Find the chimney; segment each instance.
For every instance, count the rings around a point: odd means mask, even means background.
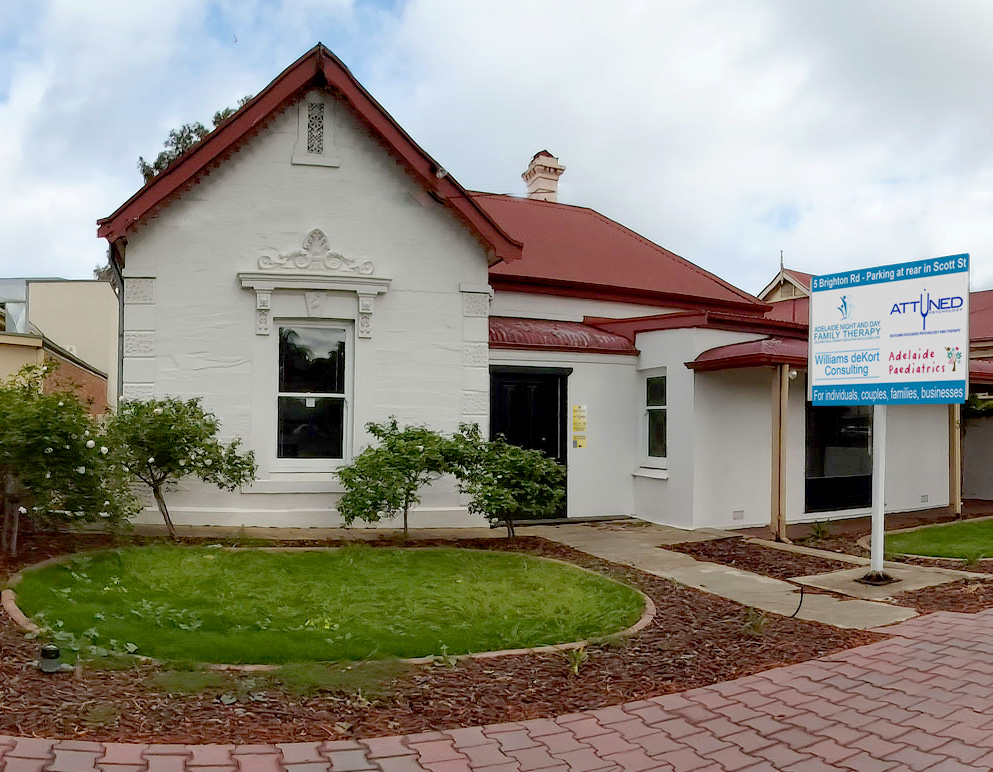
[[[557,158],[553,156],[546,150],[541,150],[531,160],[526,171],[522,175],[522,179],[527,183],[528,198],[553,202],[557,202],[557,189],[558,179],[567,168],[560,165]]]

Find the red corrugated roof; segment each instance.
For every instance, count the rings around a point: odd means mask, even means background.
[[[703,352],[694,360],[685,364],[688,368],[698,371],[733,369],[737,368],[786,364],[796,367],[806,367],[808,354],[807,341],[795,338],[769,338],[721,346]]]
[[[787,275],[806,290],[810,290],[813,274],[803,272],[784,268],[783,273]]]
[[[261,92],[162,172],[157,175],[109,216],[98,220],[98,235],[114,244],[161,207],[167,204],[198,181],[226,158],[289,102],[298,98],[309,88],[331,88],[427,192],[450,209],[491,252],[491,262],[520,259],[523,246],[511,237],[479,207],[467,191],[416,143],[354,77],[341,61],[322,44],[318,44],[284,71]]]
[[[974,341],[993,339],[993,290],[970,292],[970,339]]]
[[[584,324],[573,322],[502,317],[489,317],[489,345],[494,348],[536,349],[636,355],[638,351],[629,340],[621,336]]]
[[[809,322],[809,297],[799,297],[794,299],[779,301],[773,304],[771,309],[764,314],[765,318],[772,320],[800,323],[807,326]]]
[[[986,359],[971,359],[969,362],[969,377],[970,383],[989,385],[993,384],[993,361]]]
[[[512,237],[525,245],[523,259],[514,263],[492,266],[490,274],[492,286],[500,289],[562,294],[684,307],[712,306],[760,312],[768,305],[590,208],[491,194],[477,193],[472,196],[490,216]]]

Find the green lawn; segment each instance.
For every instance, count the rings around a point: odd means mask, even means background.
[[[909,532],[887,535],[885,550],[890,552],[939,557],[961,558],[971,560],[983,557],[993,557],[993,520],[975,520],[932,526]]]
[[[120,549],[77,558],[71,563],[28,572],[17,589],[19,606],[67,647],[98,655],[105,650],[128,651],[169,660],[226,663],[276,663],[378,659],[537,646],[604,635],[626,628],[640,617],[644,600],[631,588],[571,566],[513,553],[449,549],[374,548],[358,545],[331,551],[269,552],[162,546]]]

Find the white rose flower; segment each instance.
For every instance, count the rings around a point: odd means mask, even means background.
[[[95,447],[95,441],[91,439],[91,440],[86,441],[85,446],[87,449],[91,449]]]
[[[109,451],[109,449],[105,446],[101,446],[100,451],[101,454],[106,455]]]
[[[153,409],[153,413],[156,415],[160,415],[163,413],[163,409],[159,407]]]
[[[75,471],[80,474],[85,474],[86,470],[85,466],[78,466]]]
[[[153,457],[149,457],[147,461],[148,464],[154,464],[155,462],[155,458]]]
[[[22,506],[18,508],[18,510],[19,514],[23,514],[21,515],[27,514],[28,510],[23,506]]]
[[[180,460],[179,462],[179,466],[181,467],[185,467],[186,463],[186,460]]]

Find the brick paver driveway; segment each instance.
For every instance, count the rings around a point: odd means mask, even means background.
[[[694,770],[818,772],[822,770],[931,770],[937,772],[993,769],[993,610],[974,615],[943,613],[925,616],[884,630],[895,637],[876,644],[714,686],[555,719],[356,741],[245,746],[131,745],[0,737],[0,772],[359,772],[366,769],[376,772],[532,772],[646,772],[650,770]]]

